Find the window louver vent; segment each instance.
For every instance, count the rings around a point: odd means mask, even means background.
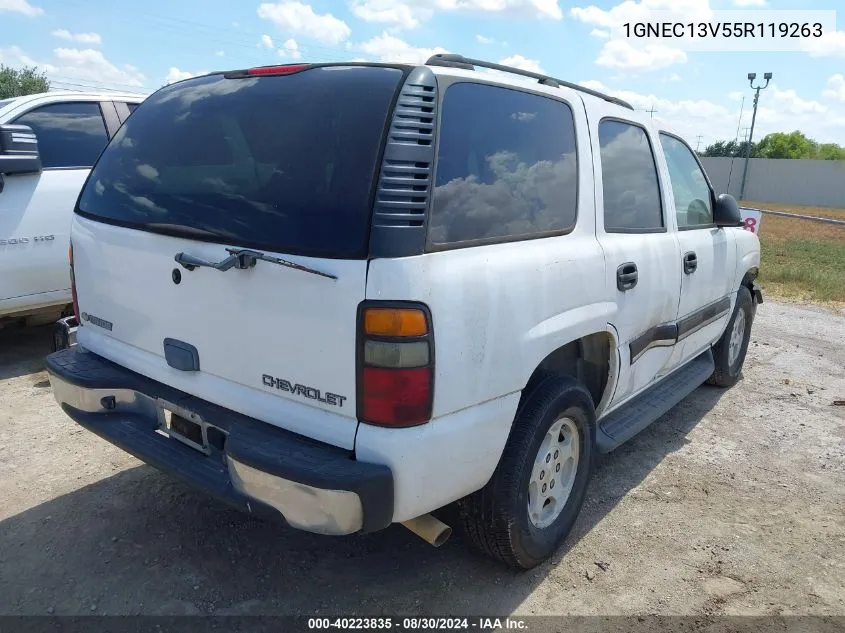
[[[437,92],[436,79],[429,69],[419,68],[412,72],[403,87],[395,108],[387,139],[375,202],[373,220],[373,228],[415,228],[419,231],[424,231],[425,216],[431,192],[435,129],[437,120]]]

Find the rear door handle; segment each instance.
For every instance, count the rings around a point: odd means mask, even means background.
[[[689,252],[684,255],[683,261],[684,267],[684,273],[688,275],[693,273],[697,268],[697,257],[695,252]]]
[[[617,286],[618,290],[623,292],[632,289],[637,285],[638,279],[638,272],[636,264],[632,262],[628,262],[621,265],[617,268]]]

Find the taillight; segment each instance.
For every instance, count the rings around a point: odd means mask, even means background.
[[[70,271],[71,287],[73,307],[74,315],[78,324],[82,326],[82,321],[81,321],[75,280],[74,267],[73,247],[72,242],[69,245],[69,249],[68,254]]]
[[[402,427],[414,426],[428,422],[432,414],[434,349],[430,314],[426,308],[417,304],[382,304],[369,302],[361,307],[359,322],[359,385],[358,416],[362,422],[381,426]]]

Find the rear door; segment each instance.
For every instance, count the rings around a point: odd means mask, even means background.
[[[308,68],[294,74],[226,77],[216,74],[169,86],[152,95],[129,117],[99,161],[79,201],[73,236],[75,274],[83,326],[78,335],[79,344],[145,375],[215,403],[326,442],[351,449],[356,425],[356,311],[365,294],[371,193],[386,121],[403,72],[385,67]],[[237,250],[250,249],[303,266],[306,270],[264,260],[244,268],[182,265],[175,260],[220,263]],[[195,366],[177,368],[165,350],[166,345],[184,348]]]
[[[598,157],[595,182],[598,218],[597,233],[606,258],[607,287],[619,309],[612,324],[618,332],[620,368],[619,380],[610,406],[615,406],[643,389],[669,369],[675,337],[675,322],[681,273],[676,235],[663,203],[665,195],[659,175],[654,148],[658,141],[640,115],[634,112],[620,114],[619,108],[597,100],[589,108],[593,154]]]
[[[67,263],[67,249],[74,203],[91,168],[108,141],[108,133],[99,102],[73,101],[39,105],[8,122],[31,127],[36,135],[43,168],[42,173],[10,176],[6,178],[4,190],[0,195],[0,256],[2,260],[2,274],[0,278],[0,300],[17,301],[24,307],[39,303],[38,295],[69,291],[70,285]]]

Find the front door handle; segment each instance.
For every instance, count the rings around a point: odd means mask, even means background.
[[[638,277],[638,272],[636,264],[633,262],[628,262],[621,265],[617,268],[617,286],[618,290],[623,292],[632,289],[637,285]]]
[[[684,269],[684,273],[688,275],[692,274],[697,268],[697,257],[695,252],[689,252],[684,255],[683,261]]]

